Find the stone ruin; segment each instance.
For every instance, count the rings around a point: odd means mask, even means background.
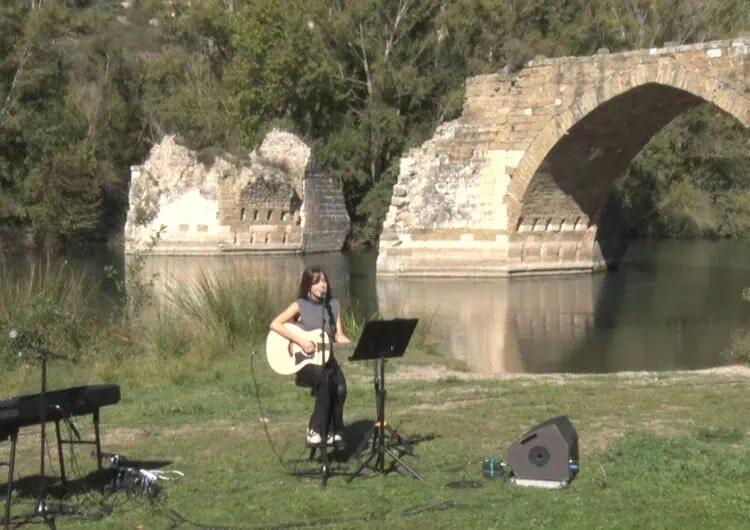
[[[174,136],[165,136],[160,144],[155,145],[143,165],[131,167],[129,207],[125,229],[125,252],[131,254],[148,247],[161,226],[165,228],[151,250],[152,254],[197,255],[217,255],[231,253],[297,253],[341,250],[350,228],[350,219],[346,210],[341,186],[318,167],[310,149],[299,137],[287,132],[273,129],[264,139],[261,145],[249,155],[247,160],[240,162],[227,155],[218,156],[210,165],[204,164],[196,153],[177,143]]]

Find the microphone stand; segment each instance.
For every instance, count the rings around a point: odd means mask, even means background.
[[[329,302],[325,299],[321,301],[321,322],[322,322],[320,343],[322,348],[321,357],[321,367],[323,371],[323,384],[328,395],[328,407],[327,416],[323,426],[323,432],[321,433],[320,456],[320,461],[321,487],[325,489],[329,477],[333,474],[330,464],[328,452],[328,435],[333,419],[333,427],[334,431],[341,426],[335,425],[335,408],[337,397],[336,389],[331,388],[331,381],[325,357],[326,349],[326,344],[330,349],[329,359],[334,354],[333,345],[336,330],[335,323],[330,322],[330,311],[329,318],[326,318],[326,311],[329,310]],[[327,336],[326,326],[327,322],[333,332],[334,338]],[[335,440],[332,444],[335,450],[337,447]]]
[[[321,345],[323,349],[321,355],[321,367],[323,371],[323,384],[328,395],[328,411],[326,419],[323,426],[320,454],[321,458],[321,478],[322,480],[321,487],[325,488],[330,474],[330,463],[328,457],[328,435],[331,418],[331,413],[333,406],[333,396],[330,386],[330,380],[325,356],[326,352],[326,306],[326,302],[324,298],[321,302],[321,320],[322,324],[321,331]]]
[[[47,523],[50,528],[55,529],[55,517],[59,515],[73,515],[78,513],[73,509],[62,505],[52,508],[46,503],[45,451],[46,447],[46,430],[45,426],[46,418],[47,367],[48,358],[63,360],[69,360],[66,356],[52,352],[33,344],[27,344],[26,347],[32,350],[41,361],[41,388],[39,400],[39,415],[41,424],[40,445],[40,475],[39,490],[36,505],[32,513],[24,518],[24,524],[28,523],[36,517],[41,517],[43,522]],[[15,342],[15,337],[11,339]]]

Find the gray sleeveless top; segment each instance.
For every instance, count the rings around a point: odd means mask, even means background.
[[[299,298],[297,301],[300,313],[300,319],[295,323],[306,331],[310,331],[323,328],[325,322],[325,329],[331,337],[335,337],[336,325],[340,308],[340,302],[335,298],[330,299],[330,313],[321,303],[305,298]]]

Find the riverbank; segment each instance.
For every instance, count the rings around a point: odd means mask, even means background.
[[[155,500],[99,489],[112,478],[108,473],[96,475],[90,448],[69,447],[66,467],[71,483],[67,496],[55,485],[48,493],[76,507],[83,517],[60,520],[58,528],[158,529],[167,528],[446,528],[552,527],[557,528],[708,527],[745,528],[750,505],[748,423],[750,369],[741,365],[694,372],[631,372],[602,375],[482,375],[468,371],[462,361],[450,360],[434,337],[437,325],[423,318],[404,358],[388,362],[386,420],[406,437],[415,439],[419,457],[403,457],[425,480],[393,475],[369,479],[334,476],[324,492],[315,478],[301,478],[289,473],[316,470],[306,459],[304,434],[312,402],[308,391],[269,370],[262,344],[271,319],[291,292],[273,293],[267,284],[237,269],[219,274],[202,273],[165,291],[155,300],[146,281],[131,279],[117,286],[129,295],[109,315],[98,314],[90,292],[91,281],[64,268],[33,268],[22,281],[1,276],[0,318],[6,327],[17,326],[27,340],[44,340],[53,351],[74,352],[74,362],[53,361],[49,366],[49,389],[113,382],[121,387],[121,403],[102,409],[102,447],[149,468],[160,465],[186,474],[180,481],[163,483],[163,495]],[[483,479],[479,463],[486,458],[504,459],[511,444],[540,421],[567,414],[579,434],[581,473],[565,492],[520,489],[500,479]],[[371,365],[341,360],[348,379],[346,446],[337,456],[337,466],[356,469],[353,453],[376,417]],[[32,508],[38,491],[39,427],[27,427],[20,434],[13,508],[17,515]],[[28,353],[22,357],[4,356],[0,376],[0,398],[39,392],[39,365]],[[365,321],[347,314],[344,323],[349,336],[357,338]],[[92,437],[91,418],[76,418],[76,426],[86,440]],[[49,443],[48,473],[59,474],[54,443]],[[0,461],[8,461],[10,447],[0,443]]]
[[[502,527],[613,528],[745,527],[750,503],[750,443],[746,412],[750,406],[750,369],[742,366],[695,372],[486,377],[445,368],[425,357],[416,364],[393,361],[388,364],[386,420],[405,436],[417,439],[418,458],[404,457],[425,481],[395,474],[369,479],[334,476],[323,491],[317,479],[293,477],[289,471],[315,470],[307,461],[302,437],[312,402],[308,392],[295,386],[290,379],[272,373],[259,352],[250,363],[248,346],[241,346],[210,363],[182,359],[197,369],[169,383],[169,376],[150,378],[157,364],[167,373],[176,366],[152,358],[132,359],[115,372],[94,366],[56,367],[50,372],[53,388],[110,381],[121,385],[122,402],[102,410],[103,450],[122,454],[133,460],[170,461],[166,468],[186,473],[180,481],[165,483],[163,500],[151,505],[140,496],[103,496],[83,480],[74,482],[77,493],[65,499],[93,518],[106,506],[112,514],[95,524],[101,529],[150,528],[279,528],[323,526],[333,528],[498,528]],[[485,458],[504,459],[509,446],[538,422],[562,414],[568,415],[579,435],[581,472],[566,491],[522,489],[500,479],[483,479],[479,463]],[[346,443],[336,465],[356,467],[351,454],[375,417],[371,366],[343,361],[349,384]],[[20,436],[14,513],[23,513],[34,500],[33,478],[38,472],[38,428],[29,427]],[[38,371],[30,366],[2,379],[3,394],[34,392]],[[87,528],[91,523],[71,518],[60,520],[58,528]],[[94,468],[88,452],[76,451],[84,475]],[[84,437],[91,434],[88,417],[75,420]],[[0,460],[7,460],[8,444],[0,445]],[[54,468],[57,461],[53,446],[50,461]],[[467,490],[451,486],[475,484]]]

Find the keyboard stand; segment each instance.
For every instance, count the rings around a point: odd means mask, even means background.
[[[10,460],[8,463],[9,468],[8,477],[6,498],[5,515],[4,522],[5,520],[5,529],[8,530],[10,527],[10,521],[11,499],[13,480],[16,450],[19,428],[15,427],[8,432],[11,442],[11,447]]]
[[[73,426],[73,431],[79,440],[63,440],[61,434],[59,423],[61,419],[50,420],[55,423],[59,461],[61,474],[60,478],[64,487],[67,491],[67,480],[65,472],[63,448],[63,444],[74,445],[95,445],[97,461],[97,467],[100,472],[103,469],[102,464],[100,430],[99,426],[100,420],[99,408],[95,408],[92,414],[95,434],[95,441],[81,440],[77,431]],[[17,427],[11,427],[5,434],[10,438],[11,446],[7,487],[4,526],[5,530],[10,530],[11,514],[11,499],[13,488],[16,448],[19,430],[21,430]],[[0,440],[5,439],[0,432]]]
[[[86,440],[82,440],[79,433],[71,423],[71,428],[77,439],[78,440],[70,439],[64,440],[61,435],[60,426],[60,420],[55,420],[55,427],[57,442],[59,462],[61,473],[61,480],[67,491],[67,484],[64,461],[63,444],[72,445],[95,445],[97,468],[100,472],[102,469],[102,463],[100,435],[99,422],[100,424],[99,408],[93,410],[93,422],[95,434],[95,441]]]

